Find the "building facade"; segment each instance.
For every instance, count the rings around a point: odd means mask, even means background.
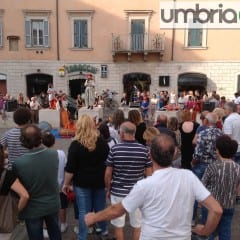
[[[146,90],[152,93],[162,90],[178,92],[184,90],[216,91],[222,96],[232,99],[235,92],[240,90],[240,67],[239,48],[240,34],[238,30],[208,29],[161,29],[160,22],[160,10],[161,0],[115,0],[114,3],[107,0],[52,0],[32,1],[0,0],[0,91],[16,97],[20,91],[29,97],[47,90],[47,85],[51,82],[57,91],[61,90],[75,98],[77,94],[84,92],[84,83],[87,75],[92,73],[96,83],[96,90],[98,94],[107,89],[118,92],[120,97],[123,92],[129,93],[134,85],[141,90]]]

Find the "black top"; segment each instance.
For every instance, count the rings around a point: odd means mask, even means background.
[[[65,170],[66,172],[73,173],[73,185],[84,188],[105,188],[104,180],[105,168],[106,168],[105,163],[109,152],[109,148],[107,142],[103,138],[99,137],[96,144],[96,149],[90,152],[87,148],[82,145],[76,140],[71,143],[68,152],[68,158]]]
[[[141,122],[140,124],[136,126],[136,128],[135,139],[140,143],[144,145],[146,145],[146,142],[143,138],[143,134],[146,129],[146,125],[145,122]]]
[[[7,170],[3,184],[1,189],[0,190],[0,195],[7,195],[10,190],[10,189],[12,185],[16,179],[18,177],[12,172],[14,171]],[[2,175],[3,170],[0,170],[0,178]]]

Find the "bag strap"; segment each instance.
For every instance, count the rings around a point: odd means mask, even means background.
[[[1,176],[0,183],[0,191],[2,188],[3,182],[4,182],[7,170],[5,169],[4,169]]]

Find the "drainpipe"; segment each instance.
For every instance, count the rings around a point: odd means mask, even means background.
[[[174,51],[175,37],[175,26],[173,25],[172,33],[172,37],[171,50],[171,61],[175,60],[174,59]],[[175,4],[176,0],[172,0],[174,1],[174,10],[175,8]]]
[[[60,60],[59,47],[60,46],[59,43],[59,2],[60,1],[56,0],[56,36],[57,40],[56,38],[57,53],[57,58],[58,62]]]

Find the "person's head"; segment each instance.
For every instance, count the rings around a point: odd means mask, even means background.
[[[177,118],[178,117],[173,117],[175,116],[171,117],[168,119],[167,126],[170,130],[175,131],[177,131],[179,127],[179,122]]]
[[[235,112],[236,112],[236,104],[235,104],[232,102],[226,102],[224,106],[224,108],[226,116],[227,116],[232,113]]]
[[[132,109],[134,110],[130,110],[128,113],[128,121],[129,121],[136,125],[136,126],[140,124],[142,122],[142,118],[140,112],[138,110]]]
[[[28,148],[26,149],[31,149],[36,148],[40,146],[42,142],[42,136],[41,129],[36,126],[36,125],[33,124],[29,124],[27,125],[21,129],[20,141],[23,147]]]
[[[5,156],[4,149],[2,144],[0,144],[0,169],[1,171],[4,167]]]
[[[167,115],[163,114],[159,114],[157,117],[157,124],[164,125],[162,126],[167,126],[167,122],[168,120]]]
[[[215,126],[218,120],[218,116],[214,113],[213,112],[209,112],[206,116],[207,117],[205,117],[207,121],[207,125],[211,126]]]
[[[207,120],[206,122],[206,116],[209,112],[210,111],[205,110],[201,112],[200,116],[200,120],[201,120],[203,125],[206,125]]]
[[[238,143],[234,140],[232,139],[227,135],[221,135],[223,136],[219,136],[216,140],[216,144],[217,154],[221,155],[220,156],[220,157],[229,159],[233,157],[237,151],[238,147]]]
[[[87,115],[83,115],[81,116],[80,116],[76,124],[76,132],[75,139],[77,140],[85,147],[90,151],[93,151],[96,147],[96,142],[99,135],[99,134],[94,121],[93,122],[93,118]]]
[[[51,147],[55,144],[55,139],[54,135],[50,132],[48,131],[46,131],[42,133],[42,142],[44,146],[45,144],[45,146],[50,148]]]
[[[192,115],[190,111],[188,110],[184,110],[182,113],[181,117],[182,121],[183,122],[188,121],[192,121]]]
[[[19,108],[14,112],[13,117],[13,119],[16,124],[20,126],[22,126],[29,123],[31,119],[31,113],[29,109],[27,108]]]
[[[122,123],[120,127],[120,138],[123,140],[135,140],[136,126],[136,125],[129,121],[125,121],[127,122]]]
[[[106,140],[110,138],[110,135],[109,128],[106,122],[102,122],[99,126],[99,128],[98,128],[100,133],[105,140],[106,138]]]
[[[120,125],[125,121],[124,112],[121,110],[120,109],[116,110],[113,114],[111,119],[111,123],[115,129],[119,129]]]
[[[147,127],[143,134],[143,138],[146,142],[146,143],[149,147],[151,143],[153,139],[153,138],[160,135],[160,133],[158,129],[154,127]]]
[[[224,109],[220,108],[216,108],[213,110],[213,114],[214,112],[217,116],[219,121],[220,120],[225,116],[225,114]]]
[[[173,158],[175,151],[175,145],[174,141],[172,137],[166,134],[160,134],[160,136],[155,137],[152,141],[150,149],[150,153],[152,161],[156,163],[158,166],[162,167],[166,167],[171,166]]]

